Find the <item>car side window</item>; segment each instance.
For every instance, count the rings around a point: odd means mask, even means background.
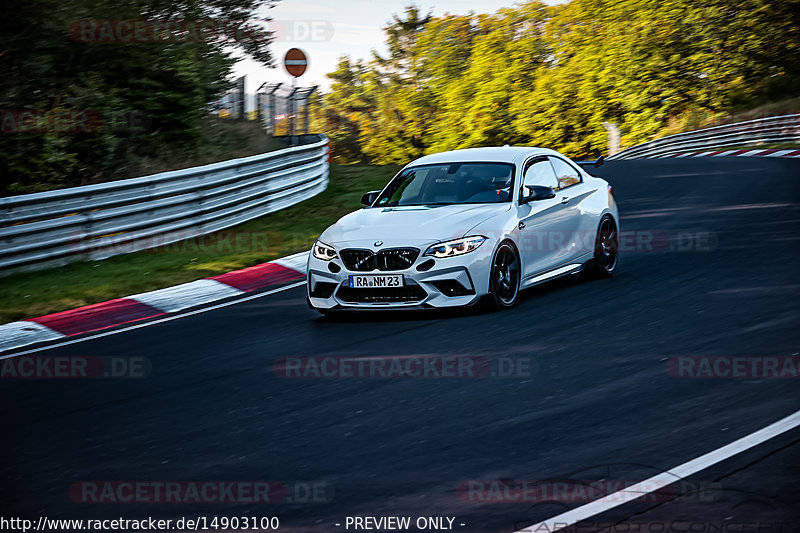
[[[530,187],[536,185],[549,187],[555,190],[558,188],[558,182],[552,166],[544,157],[543,159],[535,160],[529,164],[525,170],[522,187],[522,197],[529,196],[531,193]]]
[[[552,164],[558,180],[558,189],[563,189],[582,182],[580,174],[575,168],[562,159],[550,156],[549,159]]]

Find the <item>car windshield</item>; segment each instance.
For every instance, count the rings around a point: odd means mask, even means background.
[[[407,168],[392,180],[373,205],[380,207],[419,205],[438,205],[484,203],[500,203],[510,201],[513,181],[513,165],[505,163],[453,163],[429,165]]]

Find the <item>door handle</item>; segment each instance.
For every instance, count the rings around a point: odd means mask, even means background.
[[[563,196],[561,202],[563,204],[564,204],[568,203],[569,199],[569,197],[565,196]]]

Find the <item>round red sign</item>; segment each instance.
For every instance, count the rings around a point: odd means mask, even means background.
[[[289,74],[295,77],[300,77],[306,70],[308,62],[306,55],[303,51],[297,48],[293,48],[288,50],[284,58],[284,65]]]

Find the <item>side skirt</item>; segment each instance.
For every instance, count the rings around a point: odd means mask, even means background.
[[[543,273],[531,276],[523,280],[521,284],[521,288],[528,288],[541,283],[560,277],[579,273],[585,268],[586,262],[573,262]]]

